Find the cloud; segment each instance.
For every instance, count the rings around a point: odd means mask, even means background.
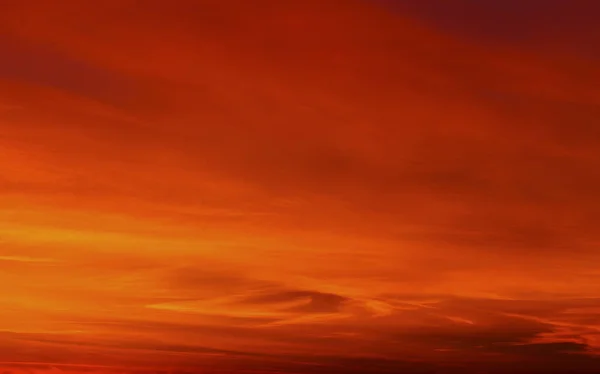
[[[425,4],[402,0],[383,0],[384,4],[398,11],[410,12],[417,17],[441,29],[445,32],[459,35],[463,38],[479,42],[501,44],[512,47],[516,45],[526,48],[536,43],[538,51],[542,48],[556,50],[559,46],[567,49],[572,53],[586,54],[590,57],[599,57],[590,47],[598,35],[593,20],[589,15],[598,10],[598,4],[590,0],[579,0],[568,6],[560,0],[543,1],[539,0],[532,0],[525,3],[513,0],[505,1],[501,3],[483,3],[472,0],[464,0],[451,4],[436,0]]]
[[[0,261],[14,262],[29,263],[52,263],[57,262],[57,260],[48,258],[27,257],[25,256],[0,256]]]
[[[598,312],[598,175],[598,72],[583,41],[595,36],[584,31],[588,12],[563,10],[563,5],[465,4],[465,11],[436,2],[399,9],[361,1],[289,1],[258,4],[241,1],[147,1],[61,2],[27,1],[0,3],[0,47],[5,52],[0,63],[0,233],[2,237],[0,282],[4,286],[0,308],[0,360],[30,362],[32,371],[52,371],[52,365],[107,365],[106,370],[136,371],[142,367],[196,372],[208,366],[221,371],[322,372],[431,372],[498,371],[596,368],[600,348]],[[522,19],[544,13],[531,26],[517,22],[511,31],[489,20],[500,15]],[[472,23],[500,31],[502,43],[488,34],[466,35],[455,28]],[[572,49],[556,38],[557,25],[563,25]],[[527,31],[531,38],[512,38]]]

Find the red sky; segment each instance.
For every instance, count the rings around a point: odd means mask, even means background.
[[[597,1],[503,1],[502,5],[472,1],[346,0],[150,0],[58,1],[10,0],[0,2],[0,370],[1,374],[116,373],[596,373],[600,370],[600,57],[594,47],[600,42],[600,29],[591,15],[600,11]]]

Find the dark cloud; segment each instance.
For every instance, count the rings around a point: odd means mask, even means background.
[[[292,290],[287,291],[270,292],[251,296],[241,299],[240,303],[258,304],[287,303],[285,302],[302,301],[308,299],[308,301],[302,305],[286,308],[289,312],[308,313],[326,313],[339,312],[342,304],[350,299],[337,295],[312,291]]]
[[[448,33],[458,33],[463,37],[510,45],[526,43],[533,47],[534,43],[549,37],[556,42],[571,43],[579,51],[598,57],[593,47],[600,34],[595,26],[595,20],[592,15],[599,11],[599,4],[593,0],[575,0],[568,3],[560,0],[510,0],[499,2],[483,2],[475,0],[463,0],[448,2],[441,0],[418,2],[407,0],[381,0],[386,4],[399,10],[411,12],[418,17],[433,23]]]
[[[0,47],[3,51],[3,58],[0,62],[0,78],[4,80],[26,82],[31,84],[52,87],[56,89],[111,104],[122,105],[131,101],[131,96],[136,94],[133,81],[126,76],[117,74],[113,71],[108,71],[102,67],[93,65],[86,61],[76,59],[63,52],[55,50],[51,47],[43,44],[37,44],[2,33],[0,33]],[[43,64],[38,63],[43,60]]]
[[[511,318],[492,316],[491,322],[477,322],[469,327],[438,323],[434,330],[420,327],[418,331],[396,332],[394,341],[404,341],[409,338],[422,343],[430,343],[443,349],[453,349],[485,352],[496,351],[497,347],[509,344],[517,344],[524,343],[541,333],[553,331],[553,326],[542,323]]]
[[[195,293],[202,294],[206,292],[210,293],[215,292],[207,289],[207,285],[216,284],[220,285],[218,292],[224,294],[236,294],[250,290],[262,290],[274,287],[276,283],[270,281],[257,279],[225,269],[219,269],[219,264],[210,264],[210,266],[202,266],[202,264],[190,264],[163,271],[164,275],[162,279],[168,287],[175,289],[187,291],[193,294]]]
[[[588,347],[586,344],[565,342],[559,342],[555,343],[524,344],[498,346],[497,349],[504,353],[514,353],[527,356],[543,356],[543,357],[567,354],[571,353],[584,353],[588,351]]]

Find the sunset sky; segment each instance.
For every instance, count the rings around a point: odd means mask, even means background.
[[[0,374],[252,373],[257,374],[600,373],[600,51],[599,0],[0,0]]]

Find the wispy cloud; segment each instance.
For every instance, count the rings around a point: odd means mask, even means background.
[[[59,263],[60,261],[56,259],[48,258],[33,257],[10,255],[0,255],[0,262],[3,261],[11,262],[34,263],[44,263],[46,264]]]
[[[56,363],[35,370],[102,364],[134,371],[140,368],[239,371],[322,373],[464,371],[497,368],[498,374],[529,366],[533,370],[598,367],[600,277],[599,264],[600,169],[599,134],[600,74],[583,41],[596,38],[582,4],[533,1],[534,6],[460,1],[461,6],[440,1],[405,2],[292,0],[268,2],[189,0],[136,2],[117,0],[94,2],[26,0],[0,3],[0,237],[0,360]],[[464,32],[479,20],[500,34]],[[515,22],[492,22],[492,16],[515,17]],[[533,34],[515,39],[510,37],[527,29]]]

